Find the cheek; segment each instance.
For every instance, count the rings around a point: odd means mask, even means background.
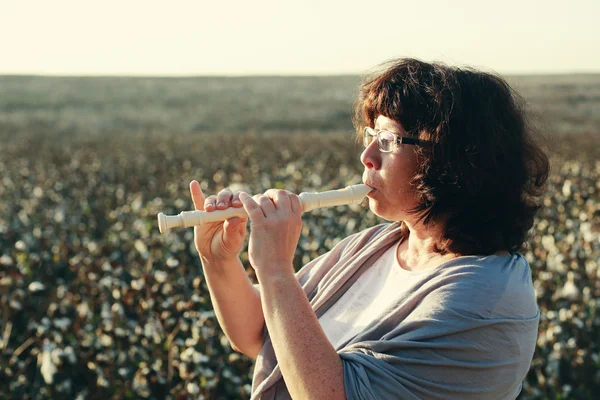
[[[400,202],[404,204],[408,202],[414,202],[417,198],[415,187],[412,183],[414,177],[417,171],[413,163],[404,163],[399,165],[394,166],[393,173],[391,173],[386,177],[389,184],[387,186],[389,190],[387,192],[392,198],[396,198]]]

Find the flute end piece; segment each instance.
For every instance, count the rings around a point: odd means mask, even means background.
[[[157,219],[158,219],[159,231],[163,234],[168,234],[170,230],[167,224],[167,219],[165,214],[161,212],[161,213],[158,214]]]

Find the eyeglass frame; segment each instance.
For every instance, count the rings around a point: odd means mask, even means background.
[[[399,144],[403,144],[421,146],[427,146],[431,144],[431,142],[415,138],[402,136],[388,130],[376,130],[366,125],[363,130],[363,145],[366,149],[372,142],[367,143],[366,140],[367,136],[376,139],[379,151],[383,153],[388,153],[392,152],[397,149]],[[394,136],[396,139],[393,143],[397,146],[393,149],[389,150],[385,150],[381,148],[381,144],[380,137],[381,132],[386,132]],[[375,133],[374,135],[370,133],[371,131]]]

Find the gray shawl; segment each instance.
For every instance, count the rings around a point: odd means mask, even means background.
[[[446,262],[420,275],[417,283],[378,319],[365,328],[361,333],[336,349],[342,361],[346,395],[348,399],[438,398],[453,399],[515,398],[528,371],[535,347],[539,317],[528,263],[522,255],[517,253],[507,256],[464,256]],[[385,251],[401,239],[400,224],[394,223],[370,228],[343,240],[330,251],[307,264],[296,274],[317,317],[321,316]],[[281,374],[270,338],[265,326],[263,345],[255,364],[251,399],[291,399]]]

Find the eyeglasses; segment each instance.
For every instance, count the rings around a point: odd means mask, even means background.
[[[363,131],[363,143],[366,149],[370,145],[374,138],[377,138],[378,148],[380,152],[387,153],[394,151],[399,144],[417,145],[424,146],[430,144],[430,142],[410,137],[403,137],[386,130],[376,130],[370,127],[365,127]]]

